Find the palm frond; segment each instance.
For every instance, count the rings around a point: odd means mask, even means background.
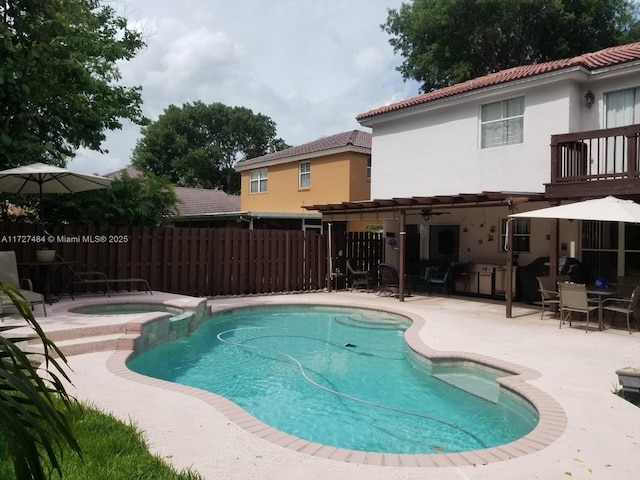
[[[65,389],[64,381],[71,382],[65,368],[66,360],[62,352],[46,335],[34,317],[24,298],[13,286],[0,282],[0,293],[10,299],[33,333],[29,335],[17,332],[12,336],[12,329],[17,327],[3,326],[0,330],[0,434],[8,438],[17,478],[44,480],[49,477],[45,472],[41,463],[45,454],[54,469],[61,473],[60,465],[57,458],[60,444],[67,443],[76,453],[81,454],[80,449],[72,433],[64,411],[57,408],[53,399],[57,397],[62,399],[62,405],[66,408],[73,400]],[[43,353],[35,354],[28,354],[19,347],[22,343],[38,338],[43,347]],[[44,373],[39,375],[38,369]]]

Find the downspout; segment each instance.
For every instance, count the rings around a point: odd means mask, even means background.
[[[399,281],[399,292],[398,296],[400,302],[404,302],[405,286],[405,251],[406,229],[406,213],[405,209],[400,211],[399,228],[399,256],[398,263],[399,267],[398,271]]]
[[[512,249],[513,241],[513,230],[512,226],[513,218],[508,218],[506,222],[506,235],[504,248],[506,252],[506,289],[505,295],[506,303],[506,318],[512,318],[513,284],[513,247]],[[509,207],[509,213],[512,213],[512,205],[510,202]]]
[[[331,287],[333,276],[332,252],[332,223],[328,223],[328,263],[327,287],[328,292],[332,292]]]

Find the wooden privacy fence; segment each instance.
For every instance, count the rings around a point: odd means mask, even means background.
[[[153,290],[196,296],[236,295],[319,290],[327,287],[327,241],[325,235],[312,231],[256,230],[164,227],[154,228],[126,227],[105,229],[88,226],[61,225],[48,228],[56,253],[69,262],[76,271],[102,271],[112,278],[146,278]],[[34,264],[38,237],[37,225],[14,223],[0,223],[0,250],[15,250],[19,264]],[[373,268],[380,262],[380,236],[349,234],[347,252]],[[64,279],[58,278],[58,289],[66,284]]]

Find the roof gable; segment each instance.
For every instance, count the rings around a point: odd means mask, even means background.
[[[596,52],[588,53],[571,58],[515,67],[490,74],[427,93],[366,112],[355,117],[359,122],[376,116],[396,111],[465,93],[540,75],[578,67],[590,71],[611,67],[634,61],[640,60],[640,42],[607,48]]]
[[[341,149],[358,148],[371,149],[371,134],[360,130],[353,130],[321,138],[317,140],[259,157],[257,157],[239,162],[235,167],[243,169],[248,166],[257,166],[266,163],[275,162],[282,163],[288,159],[292,159],[321,152],[331,153],[331,151]]]

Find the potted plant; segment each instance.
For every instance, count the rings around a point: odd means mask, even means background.
[[[56,253],[52,241],[54,237],[45,233],[44,240],[37,245],[36,250],[36,258],[38,262],[54,262]]]
[[[640,392],[640,367],[626,367],[615,371],[618,376],[619,382],[622,386],[624,391],[629,392]]]

